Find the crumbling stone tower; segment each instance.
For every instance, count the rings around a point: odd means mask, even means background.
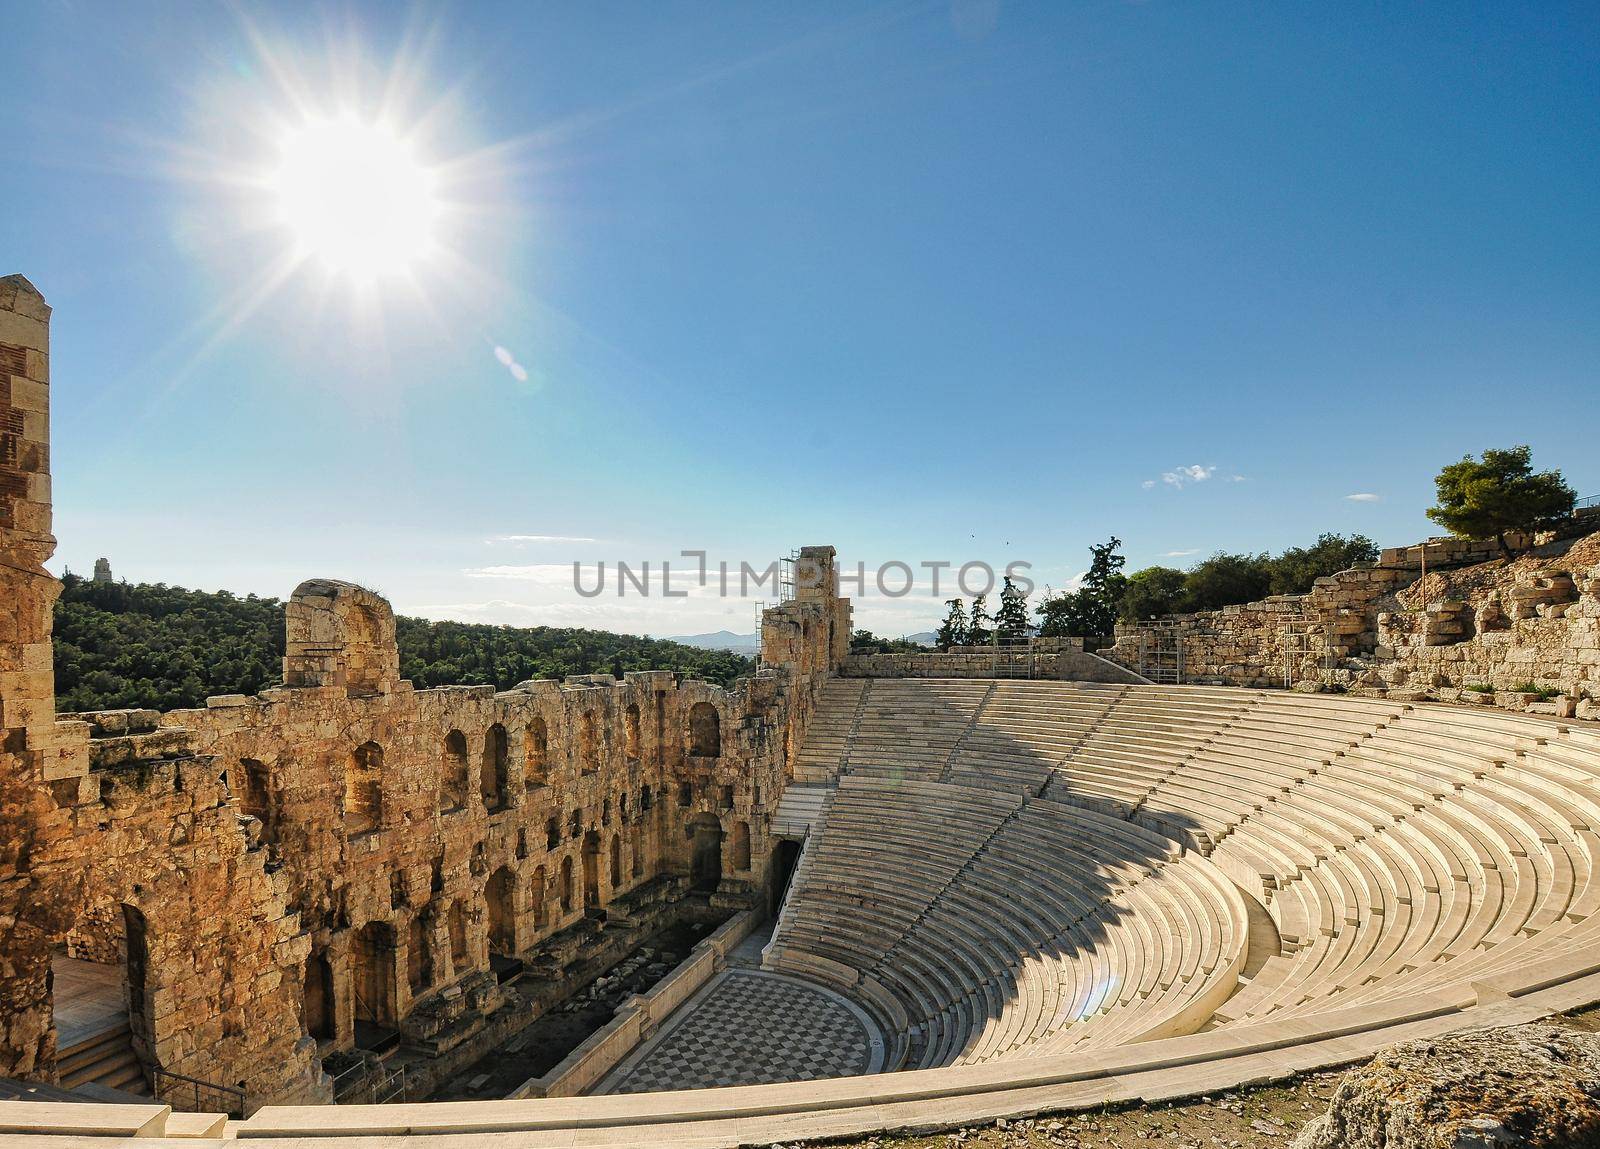
[[[59,867],[43,861],[69,832],[67,816],[53,799],[49,783],[62,771],[55,721],[51,639],[52,611],[60,586],[42,565],[53,554],[48,445],[48,342],[50,309],[35,288],[19,274],[0,279],[0,936],[6,939],[5,961],[0,966],[0,1075],[25,1075],[53,1062],[54,1044],[49,997],[50,938],[62,931],[69,909],[68,880]],[[60,783],[72,787],[76,780],[66,776]]]

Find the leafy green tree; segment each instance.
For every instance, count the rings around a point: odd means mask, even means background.
[[[880,637],[866,629],[858,629],[853,632],[849,649],[851,654],[873,654],[926,652],[926,648],[917,643],[901,638],[892,639]]]
[[[1040,619],[1041,636],[1098,637],[1112,635],[1128,579],[1120,573],[1126,558],[1118,553],[1122,541],[1113,535],[1106,543],[1091,545],[1091,563],[1078,590],[1047,596],[1035,610]]]
[[[1503,553],[1510,553],[1504,536],[1510,531],[1532,531],[1551,527],[1572,513],[1576,496],[1559,471],[1533,472],[1530,446],[1520,445],[1505,450],[1486,449],[1479,461],[1469,455],[1443,468],[1436,479],[1438,505],[1426,511],[1429,518],[1461,538],[1495,538]]]
[[[1270,593],[1272,576],[1271,561],[1267,554],[1232,554],[1217,552],[1191,569],[1186,580],[1186,609],[1196,611],[1216,610],[1223,606],[1257,600]]]
[[[1360,534],[1347,538],[1337,534],[1323,533],[1312,546],[1286,549],[1270,561],[1270,594],[1302,594],[1310,591],[1316,579],[1344,570],[1373,564],[1379,556],[1379,547],[1370,539]]]
[[[941,650],[948,651],[951,647],[965,644],[968,636],[968,625],[963,600],[958,597],[946,601],[947,614],[936,633],[935,643]]]
[[[990,643],[993,631],[988,626],[995,620],[986,612],[986,595],[980,594],[974,598],[969,617],[965,645],[980,646]]]
[[[1008,640],[1026,637],[1030,629],[1028,617],[1026,595],[1015,587],[1013,579],[1008,574],[1004,577],[1000,600],[1000,606],[995,619],[997,635],[1002,639]]]
[[[1168,567],[1154,566],[1140,570],[1129,576],[1120,605],[1119,616],[1123,621],[1140,621],[1180,612],[1184,606],[1187,580],[1186,572]]]

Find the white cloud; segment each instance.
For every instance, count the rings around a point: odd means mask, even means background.
[[[568,563],[550,563],[527,565],[495,565],[462,569],[462,574],[470,578],[526,581],[548,586],[572,585],[573,569]]]
[[[1346,501],[1365,503],[1375,503],[1381,501],[1381,496],[1373,493],[1359,492],[1344,496]]]
[[[1208,481],[1215,473],[1217,468],[1213,465],[1202,465],[1196,464],[1177,468],[1162,473],[1159,479],[1160,483],[1180,489],[1188,485]],[[1147,480],[1141,485],[1146,489],[1152,489],[1156,484],[1157,480]]]
[[[532,544],[569,544],[595,543],[599,540],[591,537],[529,534],[506,534],[489,537],[485,542],[489,545],[509,545],[520,546]]]
[[[1199,548],[1194,549],[1174,550],[1160,553],[1157,557],[1174,558],[1192,556],[1199,553]]]

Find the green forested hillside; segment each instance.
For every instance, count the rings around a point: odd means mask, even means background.
[[[284,607],[277,599],[188,590],[163,584],[96,583],[68,573],[55,612],[55,665],[58,710],[63,712],[128,707],[167,709],[202,705],[207,695],[234,693],[253,694],[280,681],[284,634]],[[452,684],[509,686],[529,678],[670,668],[726,685],[753,667],[751,659],[725,652],[701,650],[670,642],[592,630],[557,628],[517,628],[400,617],[397,623],[402,675],[421,688]]]

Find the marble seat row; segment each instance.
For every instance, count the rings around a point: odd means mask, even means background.
[[[1045,798],[1014,798],[979,787],[852,774],[843,777],[830,803],[822,835],[813,839],[768,953],[771,968],[817,978],[856,998],[887,1027],[900,1023],[907,1036],[902,1062],[909,1067],[929,1067],[1094,1042],[1096,1030],[1132,1037],[1183,1032],[1203,1022],[1216,998],[1230,991],[1248,939],[1245,908],[1232,884],[1199,856],[1185,857],[1175,841],[1134,824]]]
[[[1570,723],[1381,699],[1220,688],[1118,686],[1057,682],[916,680],[851,684],[822,728],[846,798],[830,815],[818,866],[792,930],[780,931],[794,961],[830,962],[867,1006],[906,1022],[906,1065],[938,1065],[1125,1042],[1199,1025],[1201,1010],[1219,1027],[1384,1001],[1507,972],[1594,943],[1600,924],[1600,733]],[[1277,929],[1279,948],[1245,979],[1235,977],[1246,936],[1238,892],[1258,900]]]

